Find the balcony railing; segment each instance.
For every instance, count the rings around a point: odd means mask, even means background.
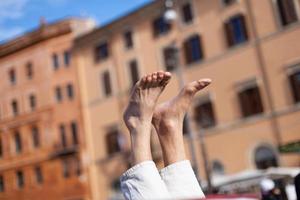
[[[60,157],[64,157],[76,154],[79,152],[79,147],[78,145],[74,145],[64,146],[60,144],[56,144],[55,146],[54,144],[54,149],[52,153],[50,155],[51,159],[59,158]]]

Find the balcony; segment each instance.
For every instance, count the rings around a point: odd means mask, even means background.
[[[54,159],[68,156],[76,154],[79,152],[79,146],[77,145],[64,146],[60,144],[56,144],[55,146],[54,144],[54,149],[50,154],[50,159]]]

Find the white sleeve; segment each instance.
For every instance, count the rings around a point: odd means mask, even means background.
[[[154,162],[152,161],[146,161],[136,165],[128,170],[122,175],[120,179],[121,183],[121,189],[124,196],[127,200],[139,200],[156,199],[160,199],[164,200],[166,199],[170,199],[170,195],[158,171]]]
[[[198,182],[190,163],[188,160],[183,161],[177,162],[168,166],[164,168],[160,171],[161,176],[170,194],[172,199],[196,199],[205,198],[205,196]]]

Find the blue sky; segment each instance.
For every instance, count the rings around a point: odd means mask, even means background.
[[[152,0],[0,0],[0,43],[8,40],[34,28],[38,25],[40,17],[45,17],[46,21],[50,22],[64,17],[73,16],[81,16],[90,17],[96,20],[99,25],[107,23],[116,18],[142,5],[151,1]]]

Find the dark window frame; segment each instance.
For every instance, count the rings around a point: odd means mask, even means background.
[[[249,39],[248,29],[247,26],[246,17],[242,14],[236,14],[228,19],[224,24],[225,36],[226,37],[227,45],[229,48],[246,43]]]
[[[13,99],[11,103],[11,107],[13,115],[15,116],[19,115],[19,105],[17,100],[15,99]]]
[[[59,126],[60,142],[62,148],[67,148],[68,145],[67,138],[66,128],[64,124],[60,124]]]
[[[289,83],[290,88],[293,100],[293,103],[296,104],[300,103],[300,77],[299,79],[300,75],[300,70],[295,70],[294,72],[288,75]]]
[[[58,102],[59,103],[63,101],[63,97],[62,90],[60,86],[56,86],[55,89],[55,96],[56,102]]]
[[[37,100],[36,95],[32,94],[30,94],[29,97],[29,104],[31,111],[34,111],[36,109],[37,105]]]
[[[39,128],[36,126],[32,126],[31,129],[32,143],[34,148],[36,148],[40,147],[41,143],[40,136]]]
[[[202,61],[204,58],[204,51],[202,39],[202,38],[200,35],[196,34],[193,35],[192,35],[185,40],[183,44],[185,59],[187,65]]]
[[[18,154],[22,153],[23,148],[22,139],[21,133],[19,131],[15,131],[14,134],[14,141],[15,153]]]
[[[24,172],[22,171],[17,171],[16,174],[17,179],[16,182],[18,189],[20,189],[24,188],[25,184]]]
[[[299,19],[296,6],[298,6],[296,5],[294,0],[276,0],[275,4],[276,4],[278,15],[281,25],[282,26],[287,26],[296,22],[300,20]]]
[[[52,55],[52,65],[54,70],[58,70],[60,67],[59,58],[58,54],[54,53]]]
[[[79,143],[78,127],[78,125],[76,121],[72,121],[70,125],[71,132],[72,136],[72,141],[73,145],[78,145]]]
[[[112,82],[111,75],[111,74],[109,70],[106,70],[101,73],[101,82],[103,95],[106,97],[108,97],[112,96],[113,92]]]
[[[221,0],[223,6],[226,7],[233,5],[238,2],[236,1],[238,0]]]
[[[63,54],[64,58],[64,63],[65,67],[69,67],[71,62],[71,54],[70,50],[66,50],[66,52],[65,50]]]
[[[117,128],[119,127],[112,127],[108,129],[105,137],[106,147],[106,151],[108,155],[111,155],[122,152],[121,151],[121,147],[119,141],[120,134],[121,134],[119,129]]]
[[[8,71],[9,81],[11,85],[16,85],[17,81],[17,77],[16,70],[15,68],[12,68]]]
[[[123,33],[124,45],[127,50],[135,48],[134,47],[133,31],[132,30],[128,30]]]
[[[156,38],[160,36],[168,34],[171,30],[172,29],[172,25],[170,23],[166,22],[166,19],[165,21],[164,16],[160,16],[156,18],[152,21],[153,36]]]
[[[184,24],[189,24],[193,23],[194,19],[194,10],[192,6],[191,2],[187,2],[185,3],[181,6],[181,8],[182,20]]]
[[[195,110],[194,117],[194,118],[198,126],[205,129],[211,128],[215,127],[217,123],[215,110],[214,107],[212,100],[209,98],[208,99],[200,101],[194,106],[194,112]]]
[[[166,71],[172,72],[173,71],[178,67],[179,63],[179,52],[177,48],[172,45],[165,47],[162,51],[164,63],[164,68],[165,66]]]
[[[5,190],[5,180],[4,175],[0,175],[0,192],[4,192]]]
[[[0,160],[4,155],[4,147],[1,136],[0,137]]]
[[[26,73],[27,79],[31,80],[33,78],[34,74],[34,66],[32,62],[28,62],[26,65]]]
[[[42,168],[40,166],[36,166],[34,169],[35,176],[35,180],[37,184],[42,184],[44,182],[44,178]]]
[[[102,42],[95,46],[94,51],[94,59],[96,63],[99,62],[103,61],[109,58],[110,54],[110,51],[109,44],[106,40],[105,42]]]
[[[134,59],[130,61],[129,64],[129,68],[130,76],[131,86],[133,87],[136,83],[137,82],[139,81],[140,77],[140,69],[138,63],[139,62],[135,59]]]
[[[263,101],[260,89],[258,85],[257,84],[253,84],[253,85],[246,87],[238,91],[238,96],[241,113],[241,117],[246,118],[256,116],[264,113],[264,108]]]
[[[62,174],[64,178],[69,178],[71,174],[70,171],[70,159],[68,158],[64,158],[62,161]]]
[[[74,89],[74,87],[72,83],[68,83],[70,84],[67,84],[66,88],[67,92],[67,95],[70,100],[73,100],[75,96]]]

